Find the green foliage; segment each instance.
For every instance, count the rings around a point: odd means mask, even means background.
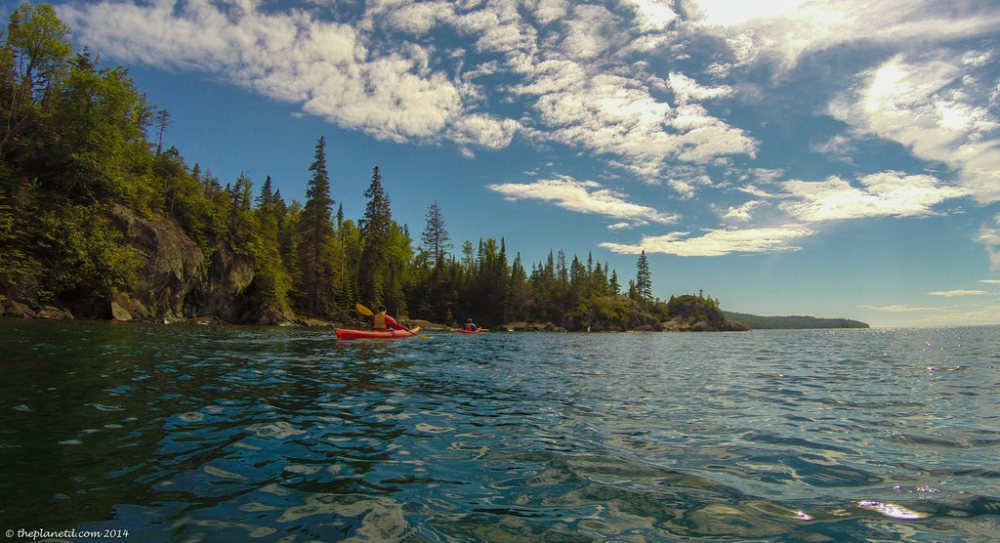
[[[298,223],[299,232],[298,255],[300,273],[295,276],[298,281],[297,285],[303,305],[312,315],[323,316],[331,314],[331,305],[333,301],[333,254],[334,233],[332,222],[331,209],[334,201],[330,195],[330,185],[326,162],[325,140],[322,136],[317,142],[314,161],[309,168],[313,173],[308,185],[307,200]]]
[[[744,324],[754,329],[820,329],[843,328],[869,328],[869,324],[860,321],[841,318],[819,318],[808,316],[761,316],[742,313],[724,312],[728,319]]]
[[[0,120],[0,158],[8,157],[11,146],[31,145],[31,138],[39,133],[38,118],[42,113],[41,105],[50,95],[68,68],[66,60],[72,52],[72,47],[68,39],[69,28],[58,19],[54,7],[49,4],[32,5],[23,2],[10,16],[6,37],[0,49]]]
[[[57,175],[47,175],[41,179],[56,189],[81,200],[100,201],[112,200],[143,211],[150,211],[160,189],[151,182],[153,159],[144,133],[152,113],[143,96],[122,68],[95,70],[88,58],[81,58],[74,66],[65,82],[60,86],[52,111],[51,123],[59,127],[58,136],[53,139],[49,154],[58,164]]]
[[[269,320],[280,320],[281,316],[289,313],[288,293],[291,288],[291,279],[283,264],[281,248],[281,226],[284,203],[271,192],[271,178],[267,177],[257,201],[257,206],[250,219],[254,228],[252,251],[254,258],[254,303],[257,313],[262,317],[275,317]]]
[[[127,291],[137,283],[139,256],[107,217],[110,205],[128,208],[136,215],[172,219],[199,246],[208,265],[220,254],[239,256],[242,263],[253,261],[253,281],[239,294],[240,314],[265,323],[283,320],[294,310],[314,316],[340,319],[353,312],[354,303],[385,304],[394,314],[454,324],[469,317],[488,327],[511,321],[552,322],[574,329],[621,330],[670,314],[669,305],[655,301],[646,254],[640,255],[635,281],[629,281],[628,296],[622,296],[617,272],[588,255],[585,260],[559,252],[526,267],[518,253],[511,263],[504,238],[463,242],[457,260],[451,249],[443,211],[436,201],[429,206],[418,251],[406,226],[394,222],[379,168],[374,166],[363,218],[356,223],[344,217],[342,208],[334,215],[324,137],[317,141],[305,203],[285,202],[267,177],[255,198],[252,179],[243,174],[227,186],[197,164],[189,168],[176,148],[163,149],[170,113],[151,106],[122,67],[97,67],[86,50],[72,58],[67,29],[48,4],[23,5],[14,12],[0,51],[0,277],[0,293],[67,302],[105,302],[114,290]],[[717,308],[717,301],[702,298],[700,304]],[[150,143],[147,132],[153,124],[155,144]]]
[[[39,246],[45,251],[39,256],[48,271],[41,284],[42,291],[51,293],[54,298],[89,301],[109,298],[113,289],[128,290],[134,283],[139,263],[137,249],[122,243],[123,236],[104,215],[104,206],[99,205],[70,205],[44,211],[39,218]]]
[[[0,224],[0,259],[0,294],[6,293],[20,285],[34,285],[44,271],[42,264],[28,251],[31,246],[27,218],[32,214],[21,198],[15,198],[9,194],[10,186],[9,172],[0,161]]]

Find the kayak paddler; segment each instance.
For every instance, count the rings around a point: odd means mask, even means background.
[[[478,326],[475,324],[471,318],[468,318],[465,324],[462,329],[463,330],[471,332],[476,332],[474,331],[478,330]]]
[[[370,322],[371,326],[374,330],[384,330],[388,329],[401,330],[408,330],[408,329],[396,321],[393,317],[388,315],[385,306],[380,305],[378,308],[378,312],[373,315]]]

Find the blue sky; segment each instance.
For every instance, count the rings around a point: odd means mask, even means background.
[[[439,201],[453,242],[500,236],[528,262],[543,260],[551,249],[610,263],[624,280],[633,277],[638,252],[647,251],[658,297],[703,290],[731,310],[773,315],[794,314],[857,318],[881,326],[1000,323],[1000,8],[995,1],[863,1],[619,0],[580,2],[557,0],[341,0],[117,0],[55,3],[77,46],[87,45],[105,63],[125,65],[153,104],[171,111],[173,121],[165,140],[225,182],[246,170],[258,184],[269,174],[286,198],[302,199],[316,139],[326,136],[334,197],[352,219],[360,216],[372,167],[379,164],[395,217],[419,234],[430,202]]]

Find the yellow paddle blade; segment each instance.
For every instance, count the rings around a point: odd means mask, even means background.
[[[373,316],[375,314],[368,308],[360,303],[356,303],[356,310],[363,315],[367,317]]]

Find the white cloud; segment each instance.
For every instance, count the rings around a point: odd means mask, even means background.
[[[986,279],[978,281],[981,283],[996,285],[1000,285],[1000,280],[994,279]]]
[[[450,139],[461,144],[471,144],[494,149],[507,147],[511,142],[514,136],[522,127],[519,122],[509,119],[498,120],[488,115],[476,114],[470,114],[456,120],[452,129],[449,133]]]
[[[899,54],[876,68],[863,74],[861,84],[848,93],[841,95],[829,105],[828,112],[834,117],[850,124],[860,131],[897,142],[909,148],[917,158],[941,162],[958,171],[958,182],[983,204],[1000,200],[1000,121],[991,112],[987,97],[990,89],[975,76],[980,67],[976,63],[968,61],[968,52],[960,55],[940,52],[912,61]]]
[[[672,8],[669,2],[657,0],[622,0],[622,4],[627,6],[634,10],[639,30],[646,32],[665,31],[678,17],[676,13]]]
[[[738,222],[749,222],[752,218],[750,213],[755,207],[759,206],[762,202],[758,200],[752,200],[736,207],[730,207],[727,212],[722,216],[724,220]]]
[[[615,252],[627,254],[638,254],[642,252],[671,254],[679,256],[722,256],[737,253],[767,253],[800,250],[793,244],[796,240],[813,234],[813,231],[803,226],[793,224],[780,227],[712,230],[698,237],[690,237],[688,232],[675,232],[659,236],[644,236],[638,244],[633,245],[605,242],[601,246]]]
[[[753,184],[749,184],[740,188],[736,189],[755,197],[767,199],[772,199],[780,197],[776,194],[771,193],[759,188]]]
[[[1000,212],[994,218],[993,223],[985,225],[981,227],[975,239],[986,247],[989,257],[991,270],[1000,270]]]
[[[601,5],[552,0],[419,1],[368,0],[359,14],[329,21],[328,10],[313,6],[280,12],[263,8],[266,0],[206,0],[138,2],[105,0],[61,5],[60,12],[79,38],[104,57],[172,69],[199,70],[281,101],[302,104],[303,111],[348,128],[398,142],[456,141],[462,153],[472,153],[468,147],[505,148],[515,136],[582,148],[650,183],[661,182],[664,170],[670,163],[712,164],[732,156],[755,156],[758,143],[751,135],[710,112],[701,102],[732,96],[732,87],[705,85],[673,69],[665,79],[650,72],[643,55],[676,39],[679,19],[667,0],[629,0]],[[465,44],[438,48],[438,31],[456,33]],[[503,119],[490,111],[497,103],[526,108]],[[673,90],[675,104],[659,96],[666,90]],[[675,184],[682,192],[693,190],[697,184]]]
[[[453,4],[445,1],[426,1],[418,3],[402,2],[370,2],[366,4],[369,18],[378,17],[384,17],[382,22],[402,31],[418,34],[426,33],[441,21],[452,19],[455,15]]]
[[[615,31],[618,24],[614,15],[603,7],[591,5],[577,5],[573,11],[574,18],[564,21],[567,31],[561,45],[561,51],[567,57],[584,61],[592,60],[607,51],[611,46]]]
[[[766,2],[750,2],[743,0],[693,0],[684,4],[692,25],[699,30],[715,34],[727,39],[736,65],[752,63],[763,57],[774,58],[787,69],[793,66],[803,54],[861,41],[906,46],[918,40],[923,43],[934,43],[959,38],[972,37],[995,31],[1000,24],[1000,14],[990,2],[965,3],[959,8],[933,0],[884,0],[877,2],[865,0],[774,0]]]
[[[537,30],[521,18],[518,3],[511,0],[494,0],[458,15],[449,22],[461,33],[475,37],[475,47],[477,51],[510,54],[533,54],[536,48]],[[542,10],[558,10],[557,2],[542,2],[546,7]],[[548,11],[553,14],[557,11]]]
[[[940,297],[949,297],[947,298],[955,297],[980,296],[989,294],[989,292],[981,290],[952,290],[948,291],[936,291],[928,292],[928,295]]]
[[[507,200],[514,201],[526,199],[546,201],[565,209],[581,213],[598,214],[619,219],[625,219],[630,224],[652,222],[663,224],[672,224],[679,219],[678,215],[659,212],[653,208],[629,202],[624,194],[607,188],[594,181],[578,181],[566,176],[561,176],[554,179],[547,179],[525,184],[516,183],[490,184],[489,189],[504,195]],[[623,228],[620,222],[610,226],[614,229]]]
[[[970,300],[955,301],[950,305],[935,307],[910,306],[905,304],[891,305],[881,307],[871,306],[858,306],[859,308],[882,312],[895,315],[890,322],[892,326],[918,326],[995,325],[1000,323],[1000,305],[989,302],[990,298],[974,298]]]
[[[857,148],[854,140],[847,135],[838,134],[823,142],[812,144],[809,148],[815,152],[833,156],[849,164],[854,164],[853,155]]]
[[[683,74],[676,72],[671,72],[668,77],[668,85],[675,94],[678,102],[683,104],[692,101],[701,101],[728,96],[733,93],[733,89],[728,86],[710,87],[703,86],[693,79]]]
[[[862,305],[858,306],[859,308],[877,311],[893,313],[900,313],[923,312],[937,311],[941,308],[929,307],[916,307],[903,304],[893,304],[895,305],[878,306]]]
[[[566,61],[548,61],[539,64],[526,85],[516,88],[517,93],[537,96],[534,106],[547,130],[541,137],[567,144],[583,146],[599,153],[622,157],[617,162],[642,178],[653,181],[658,180],[666,164],[672,160],[697,164],[709,163],[724,155],[754,155],[757,143],[741,130],[730,126],[695,103],[682,104],[676,108],[653,97],[647,87],[636,79],[610,74],[588,75],[587,70],[579,64]]]
[[[429,67],[431,51],[414,44],[404,44],[383,53],[374,53],[363,34],[349,25],[322,21],[303,11],[276,13],[257,11],[257,1],[215,4],[203,0],[184,3],[160,2],[145,6],[113,2],[61,5],[60,14],[91,47],[101,54],[122,60],[169,68],[202,70],[282,101],[301,103],[304,111],[349,128],[360,129],[379,138],[400,141],[437,138],[462,120],[466,109],[465,90],[446,75]],[[421,4],[408,18],[414,31],[424,30],[443,6]],[[484,137],[487,147],[507,138]],[[509,129],[510,123],[500,119],[492,121]],[[458,134],[468,133],[459,126],[452,131]]]
[[[533,12],[534,16],[542,26],[546,25],[556,21],[564,17],[568,11],[569,7],[569,0],[536,0],[538,1],[527,0],[526,3]]]
[[[960,189],[944,186],[935,178],[927,175],[905,175],[899,172],[888,171],[865,176],[860,179],[861,189],[838,177],[831,177],[825,181],[812,182],[800,181],[787,181],[782,184],[791,199],[780,204],[781,208],[792,216],[808,222],[890,216],[907,217],[930,215],[934,213],[933,206],[951,198],[963,196],[965,192]]]

